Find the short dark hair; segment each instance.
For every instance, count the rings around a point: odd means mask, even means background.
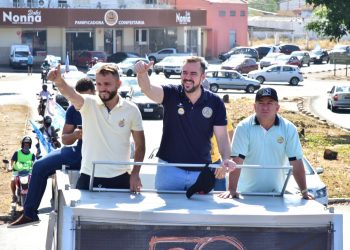
[[[75,90],[80,93],[83,92],[89,91],[89,90],[93,91],[95,90],[95,86],[93,82],[90,78],[83,78],[79,80],[78,80],[75,86]]]
[[[119,80],[119,73],[118,71],[119,69],[117,65],[112,63],[108,63],[101,66],[101,67],[97,69],[96,74],[103,74],[101,75],[106,76],[107,74],[111,74],[116,78]]]
[[[184,62],[184,64],[189,63],[194,63],[199,62],[200,64],[201,69],[203,73],[205,72],[206,68],[206,63],[203,58],[196,56],[192,56],[187,58],[186,59]]]

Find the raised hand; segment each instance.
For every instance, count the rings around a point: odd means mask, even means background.
[[[150,61],[150,63],[148,63],[148,64],[141,60],[137,62],[134,67],[135,68],[135,72],[139,75],[140,74],[147,74],[148,76],[148,70],[153,66],[154,62],[155,61]]]
[[[54,82],[60,84],[63,80],[61,73],[61,66],[62,65],[58,64],[57,68],[54,68],[50,70],[47,77],[48,79],[49,80]]]

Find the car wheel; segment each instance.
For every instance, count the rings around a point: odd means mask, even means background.
[[[149,69],[148,71],[148,75],[151,76],[152,73],[152,69]]]
[[[329,101],[327,101],[327,109],[330,109],[331,106]]]
[[[254,93],[255,89],[253,85],[248,85],[246,89],[246,92],[249,93]]]
[[[215,93],[217,93],[219,89],[219,86],[216,84],[211,84],[209,88],[211,89],[209,90]]]
[[[148,61],[153,61],[155,65],[156,61],[157,62],[155,57],[152,56],[148,58],[150,60]]]
[[[164,73],[164,74],[166,78],[170,78],[171,75],[168,73]]]
[[[298,85],[299,81],[300,80],[296,77],[294,77],[290,80],[290,84],[294,86]]]
[[[130,77],[133,75],[133,71],[130,69],[129,69],[126,74],[129,78]]]
[[[155,71],[155,73],[157,76],[160,72],[159,71]]]
[[[330,108],[332,112],[335,112],[337,109],[337,107],[333,106],[335,105],[330,104]]]
[[[266,79],[262,76],[259,76],[255,79],[257,80],[261,83],[259,84],[263,84],[265,80]]]

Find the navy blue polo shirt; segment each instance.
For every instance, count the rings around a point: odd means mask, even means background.
[[[211,146],[210,138],[213,136],[213,126],[223,126],[227,125],[226,111],[225,106],[220,97],[213,93],[202,88],[202,94],[195,104],[192,104],[185,94],[182,85],[163,85],[164,96],[163,101],[164,110],[163,127],[163,132],[160,147],[156,156],[170,163],[211,163],[211,158],[210,154]],[[188,170],[198,171],[198,169],[188,168]]]
[[[74,126],[74,128],[77,128],[78,125],[82,125],[82,118],[80,112],[76,110],[74,106],[72,105],[70,106],[69,106],[66,112],[65,123]],[[81,148],[82,144],[82,140],[80,138],[77,143],[77,146]]]

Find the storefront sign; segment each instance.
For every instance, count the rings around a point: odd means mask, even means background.
[[[170,27],[187,25],[194,26],[206,26],[206,10],[181,10],[157,9],[155,10],[151,9],[147,10],[143,9],[134,9],[130,10],[126,9],[111,10],[79,9],[44,9],[46,8],[35,9],[9,8],[0,10],[1,19],[0,26],[21,26],[26,27],[30,26],[37,27],[48,27],[46,26],[72,28],[83,27],[90,28],[97,27],[106,28],[115,27],[119,28],[126,27]]]

